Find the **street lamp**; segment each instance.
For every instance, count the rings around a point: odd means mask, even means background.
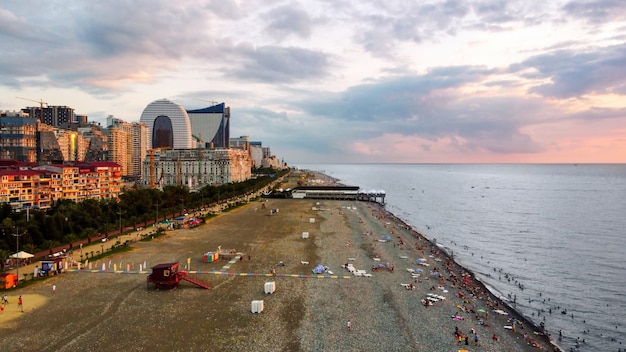
[[[158,224],[159,219],[158,212],[160,204],[160,202],[158,202],[154,205],[156,208],[156,215],[155,224],[159,225]]]
[[[121,217],[123,213],[121,210],[121,207],[120,207],[118,212],[117,213],[119,216],[119,221],[120,233],[119,235],[121,238],[123,230],[122,227],[122,217]]]
[[[16,237],[16,257],[17,261],[16,270],[16,274],[18,282],[19,284],[19,238],[25,234],[26,234],[26,230],[22,233],[19,232],[19,226],[18,228],[12,227],[15,231],[15,233],[11,233],[12,236]],[[4,235],[4,231],[3,229],[3,233]]]

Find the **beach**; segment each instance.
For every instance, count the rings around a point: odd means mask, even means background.
[[[205,226],[173,231],[152,241],[132,243],[133,250],[108,257],[92,264],[94,268],[119,268],[117,273],[84,270],[66,273],[10,293],[43,298],[35,304],[25,299],[24,312],[11,319],[0,318],[0,345],[3,351],[68,351],[72,350],[195,351],[217,348],[227,351],[455,351],[523,351],[552,350],[548,340],[525,323],[511,323],[516,315],[431,243],[375,203],[348,201],[272,199],[261,199],[211,218]],[[138,269],[176,261],[195,278],[209,283],[213,289],[205,290],[184,281],[174,290],[156,290],[146,283],[147,273],[138,273]],[[203,262],[203,253],[219,249],[242,253],[237,261]],[[262,313],[251,313],[251,302],[255,300],[264,300]],[[276,291],[270,295],[263,292],[265,282],[275,282]],[[346,263],[368,275],[356,276],[345,268]],[[468,344],[455,338],[455,328],[468,337]],[[325,273],[316,276],[312,271],[319,264],[328,268]],[[422,303],[432,295],[446,299],[434,298],[428,307]],[[477,332],[479,342],[475,346],[472,328]],[[449,271],[457,278],[454,282],[447,279]],[[382,270],[372,271],[377,264],[382,264]],[[516,326],[515,332],[504,326]],[[528,345],[532,339],[538,347]]]

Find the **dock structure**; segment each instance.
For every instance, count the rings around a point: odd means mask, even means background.
[[[381,204],[382,205],[386,204],[385,203],[385,196],[386,194],[384,190],[373,190],[369,191],[360,191],[358,194],[358,200],[363,201],[376,202]]]
[[[326,186],[316,185],[314,186],[300,186],[292,190],[291,197],[295,199],[317,199],[340,200],[354,200],[376,202],[384,205],[385,191],[363,191],[357,186]]]

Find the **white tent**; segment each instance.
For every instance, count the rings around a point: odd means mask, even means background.
[[[11,258],[24,259],[30,258],[34,257],[34,255],[24,251],[21,251],[19,252],[12,255],[11,254]]]

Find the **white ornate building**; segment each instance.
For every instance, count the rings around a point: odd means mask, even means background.
[[[159,189],[165,186],[187,186],[190,191],[200,190],[203,186],[245,181],[251,177],[251,160],[247,151],[239,149],[168,149],[166,150],[154,150],[152,155],[144,161],[143,168],[144,182],[145,186],[152,184]]]

